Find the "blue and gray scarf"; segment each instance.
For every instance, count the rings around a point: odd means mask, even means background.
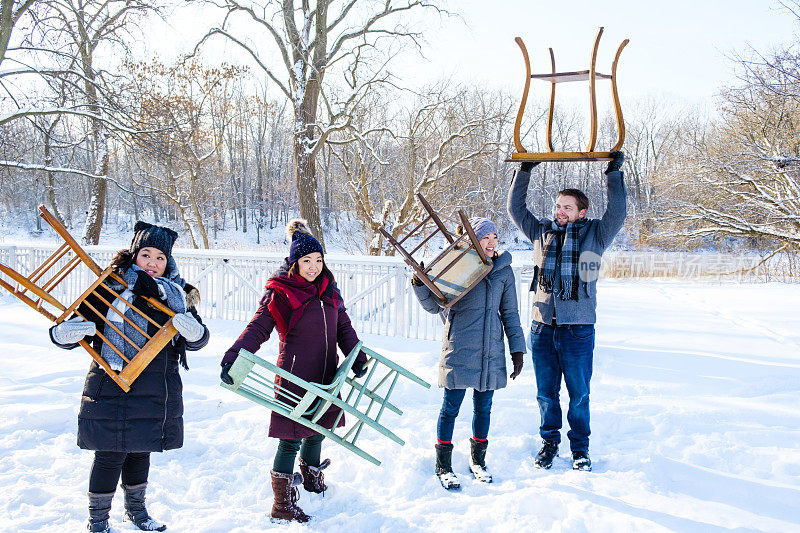
[[[185,281],[180,275],[174,260],[170,256],[164,277],[153,278],[158,287],[160,298],[164,304],[177,313],[183,313],[187,311],[186,297],[184,289]],[[106,324],[102,333],[129,361],[138,353],[139,349],[129,343],[110,325]],[[125,321],[113,310],[109,309],[106,317],[134,343],[139,347],[143,346],[147,339],[129,323]],[[143,331],[147,331],[147,322],[145,318],[117,299],[112,304]],[[104,342],[100,354],[113,370],[119,371],[123,369],[125,362],[113,349]],[[138,272],[144,272],[138,266],[133,265],[121,275],[130,288],[136,283]],[[107,284],[112,289],[119,293],[127,302],[132,302],[135,296],[129,289],[125,289],[121,284],[113,281]]]
[[[578,300],[579,274],[579,260],[580,256],[579,241],[579,231],[586,224],[586,219],[579,219],[573,223],[569,223],[565,226],[559,226],[556,221],[552,221],[551,225],[545,232],[545,240],[542,253],[543,260],[539,268],[539,278],[538,282],[545,292],[552,292],[555,285],[556,273],[560,273],[561,285],[560,291],[555,295],[563,300]],[[559,254],[558,245],[560,240],[564,240]]]

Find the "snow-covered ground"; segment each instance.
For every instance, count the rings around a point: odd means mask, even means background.
[[[794,308],[800,297],[800,286],[776,284],[748,285],[602,281],[599,286],[600,306],[592,397],[592,473],[571,471],[566,445],[551,471],[536,470],[532,458],[539,445],[535,385],[529,355],[522,376],[495,395],[488,461],[496,481],[489,486],[469,479],[467,464],[471,403],[467,398],[456,426],[454,467],[463,480],[461,493],[444,492],[432,474],[435,425],[442,392],[435,387],[438,342],[367,336],[365,342],[434,384],[430,390],[406,383],[395,392],[396,403],[407,412],[402,418],[387,415],[385,421],[408,443],[402,448],[365,430],[358,442],[384,462],[379,468],[327,442],[322,453],[333,461],[325,476],[331,487],[324,497],[301,492],[301,506],[316,518],[308,525],[275,526],[266,519],[272,500],[268,476],[277,441],[265,437],[267,412],[218,386],[219,357],[243,328],[243,322],[208,321],[214,337],[207,348],[190,356],[191,371],[185,373],[186,445],[179,450],[153,455],[148,501],[151,513],[175,531],[207,532],[298,531],[610,531],[800,531],[800,316]],[[87,478],[92,454],[75,447],[76,415],[88,357],[80,351],[63,352],[49,344],[46,320],[6,294],[0,299],[0,531],[82,531],[85,522]],[[129,530],[121,522],[121,496],[118,492],[111,515],[116,531]],[[273,342],[260,353],[274,353]]]

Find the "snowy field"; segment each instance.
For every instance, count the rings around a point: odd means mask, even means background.
[[[464,486],[460,493],[446,493],[432,474],[435,425],[442,392],[435,386],[439,342],[365,336],[365,342],[434,384],[430,390],[406,383],[395,392],[396,403],[407,412],[401,419],[389,413],[384,421],[408,442],[402,448],[365,430],[358,442],[384,462],[379,468],[327,442],[322,453],[333,461],[325,476],[331,487],[324,497],[301,492],[301,507],[316,518],[308,525],[274,526],[266,520],[272,501],[268,478],[277,441],[265,437],[267,412],[218,386],[219,358],[244,326],[241,322],[208,321],[213,337],[207,348],[189,356],[191,370],[185,373],[186,445],[179,450],[153,455],[148,500],[150,512],[176,532],[331,531],[529,531],[546,532],[697,531],[800,531],[800,315],[795,308],[800,298],[800,286],[775,284],[748,285],[602,281],[599,286],[599,315],[592,396],[592,472],[572,472],[566,445],[551,471],[536,470],[532,458],[539,446],[535,385],[529,354],[522,375],[495,396],[487,462],[496,481],[489,486],[469,479],[467,461],[471,403],[467,398],[456,425],[454,466]],[[85,531],[87,479],[92,454],[76,447],[76,416],[88,359],[86,353],[58,351],[47,339],[47,320],[6,294],[0,300],[0,531]],[[115,531],[128,531],[121,521],[122,499],[119,490],[111,513]],[[260,352],[274,354],[273,341]]]

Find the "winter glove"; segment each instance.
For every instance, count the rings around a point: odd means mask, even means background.
[[[524,161],[520,164],[520,171],[526,172],[530,173],[534,167],[539,165],[542,162],[538,162]]]
[[[229,376],[229,371],[233,364],[234,363],[229,363],[222,365],[220,376],[221,381],[229,385],[233,385],[234,381],[232,377]]]
[[[416,273],[412,276],[412,278],[411,282],[413,286],[421,286],[424,284],[423,283]],[[420,269],[424,270],[424,264],[425,263],[421,262],[419,263]]]
[[[360,378],[366,374],[367,370],[367,362],[365,361],[356,360],[351,368],[355,378]]]
[[[87,336],[94,336],[96,333],[96,326],[94,322],[87,321],[80,317],[75,317],[51,328],[51,337],[54,342],[61,345],[66,345],[75,344]]]
[[[172,322],[173,325],[179,333],[182,336],[189,342],[195,342],[201,339],[205,332],[204,326],[193,317],[191,313],[178,313],[173,317]]]
[[[153,277],[143,271],[136,271],[137,278],[133,285],[130,289],[133,294],[138,296],[153,297],[159,298],[160,295],[159,286]]]
[[[607,168],[605,174],[615,171],[619,171],[624,162],[625,157],[623,151],[616,151],[609,154],[613,158],[609,163]]]
[[[514,379],[520,374],[523,367],[523,352],[513,352],[511,356],[513,364],[513,371],[510,376],[511,379]]]

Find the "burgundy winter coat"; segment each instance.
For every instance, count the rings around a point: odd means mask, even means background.
[[[352,326],[330,271],[326,268],[313,284],[294,274],[288,274],[288,265],[284,264],[270,279],[257,311],[240,336],[226,353],[221,364],[233,363],[242,347],[254,354],[268,340],[273,329],[278,329],[280,339],[277,366],[307,381],[326,384],[331,383],[338,367],[337,344],[346,355],[355,347],[359,340]],[[300,439],[315,435],[314,431],[272,411],[269,432],[270,437],[286,439]],[[332,407],[317,423],[331,430],[340,410],[336,407]],[[302,388],[278,378],[278,385],[302,396]],[[366,363],[366,357],[362,352],[357,358]],[[288,302],[286,292],[294,302],[295,308]],[[343,415],[337,426],[343,426],[345,422]],[[286,283],[275,289],[282,282]]]

